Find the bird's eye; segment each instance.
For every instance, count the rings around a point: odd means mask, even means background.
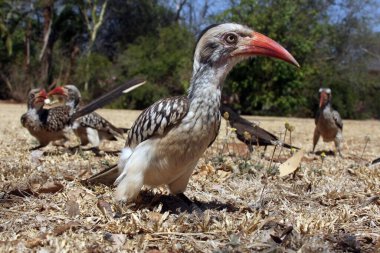
[[[230,33],[225,36],[225,41],[229,44],[236,44],[238,39],[236,34]]]

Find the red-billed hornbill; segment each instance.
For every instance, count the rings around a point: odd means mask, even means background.
[[[266,130],[260,127],[255,123],[249,121],[243,118],[236,112],[230,107],[226,104],[222,103],[220,110],[223,117],[228,121],[232,128],[236,129],[236,135],[239,140],[243,142],[247,145],[250,152],[252,152],[254,146],[263,146],[267,149],[267,146],[276,145],[280,145],[286,148],[290,149],[294,148],[295,149],[300,149],[296,147],[286,143],[282,143],[278,138],[278,137]]]
[[[81,145],[86,145],[90,143],[94,149],[98,149],[101,140],[117,140],[116,137],[123,138],[123,134],[128,129],[118,128],[95,112],[92,112],[81,117],[77,119],[72,123],[71,127],[76,135],[80,138]],[[73,85],[66,85],[57,87],[48,93],[48,97],[54,96],[58,96],[60,100],[65,101],[66,106],[70,107],[75,111],[80,108],[81,94],[77,87]]]
[[[320,88],[319,90],[320,96],[319,109],[316,116],[315,121],[316,126],[314,131],[313,142],[313,153],[321,135],[324,142],[329,142],[334,141],[337,150],[340,156],[342,156],[341,149],[343,138],[342,132],[343,130],[343,123],[339,113],[335,110],[333,110],[331,104],[331,100],[332,96],[330,88]]]
[[[74,113],[69,106],[65,106],[46,109],[44,107],[47,96],[45,90],[41,90],[35,98],[29,101],[33,96],[33,92],[36,90],[32,90],[29,94],[28,105],[28,109],[30,105],[32,106],[21,118],[21,124],[39,141],[40,145],[36,147],[31,149],[32,150],[38,149],[47,146],[51,142],[59,140],[67,140],[66,134],[69,129],[68,127],[71,117],[71,116]]]
[[[32,149],[37,149],[46,146],[52,141],[64,139],[66,138],[65,134],[70,130],[72,123],[78,118],[84,116],[105,105],[112,101],[123,94],[128,92],[140,86],[146,82],[141,79],[135,79],[124,83],[125,84],[120,85],[88,104],[78,110],[69,105],[58,106],[48,109],[43,108],[44,104],[44,100],[41,99],[46,97],[46,93],[44,90],[40,92],[37,99],[32,100],[27,104],[36,107],[27,110],[29,111],[21,117],[21,124],[28,129],[30,133],[38,139],[41,145]],[[33,98],[32,93],[30,93],[30,98]]]
[[[46,111],[43,107],[45,103],[44,102],[47,97],[46,90],[38,88],[37,89],[33,89],[29,91],[27,101],[27,112],[21,116],[21,119],[20,119],[22,126],[26,128],[32,136],[34,136],[39,142],[39,146],[29,149],[34,150],[48,145],[51,141],[58,140],[65,138],[64,134],[61,132],[52,135],[43,127],[45,119],[46,121],[45,112]]]
[[[116,192],[116,200],[123,201],[133,201],[139,193],[143,185],[154,187],[161,185],[167,185],[171,193],[178,196],[188,204],[192,202],[183,194],[186,189],[190,177],[198,161],[205,151],[214,141],[218,134],[221,121],[220,110],[222,85],[225,78],[234,65],[243,60],[256,55],[261,55],[273,57],[283,60],[299,67],[299,65],[292,55],[279,44],[267,37],[243,25],[232,23],[226,23],[207,27],[201,34],[195,48],[192,76],[188,95],[168,98],[160,100],[143,111],[134,123],[129,133],[126,145],[122,152],[117,168],[110,168],[91,178],[87,182],[94,182],[99,179],[118,176],[114,184],[117,185]]]

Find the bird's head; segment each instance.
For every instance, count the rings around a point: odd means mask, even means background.
[[[193,69],[195,73],[202,65],[210,65],[214,67],[224,66],[229,70],[238,62],[246,58],[254,56],[266,56],[280,59],[299,67],[299,64],[289,52],[275,41],[243,25],[232,23],[224,23],[226,24],[213,25],[205,29],[200,35],[195,49]]]
[[[319,107],[322,108],[326,106],[331,100],[332,95],[331,93],[331,89],[329,88],[320,88],[319,90],[320,96]]]
[[[67,105],[68,104],[72,105],[75,107],[78,105],[81,99],[81,94],[78,88],[74,85],[66,85],[64,86],[59,86],[49,92],[47,96],[51,99],[51,97],[56,98],[60,101],[65,101]]]
[[[47,97],[46,91],[43,89],[37,88],[29,91],[28,96],[28,108],[34,107],[33,108],[41,107],[44,105],[44,101]]]

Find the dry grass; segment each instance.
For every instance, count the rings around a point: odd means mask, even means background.
[[[209,149],[192,176],[186,194],[205,210],[204,214],[189,213],[189,206],[168,194],[165,188],[143,190],[136,204],[120,207],[112,200],[113,190],[104,186],[89,188],[82,186],[79,181],[117,161],[117,157],[106,155],[97,158],[90,152],[71,152],[61,147],[47,146],[43,156],[38,152],[31,153],[27,149],[37,144],[20,124],[19,119],[26,105],[0,104],[0,111],[0,174],[1,178],[0,221],[0,251],[79,252],[147,251],[154,252],[316,252],[380,252],[380,167],[367,167],[367,162],[380,155],[380,123],[376,121],[344,121],[345,146],[344,151],[345,159],[329,155],[322,161],[320,156],[307,154],[301,163],[301,168],[290,176],[279,178],[276,174],[276,166],[290,156],[289,150],[284,150],[278,159],[279,148],[274,156],[273,168],[268,169],[273,149],[268,149],[263,159],[260,148],[248,157],[243,146],[232,137],[226,137],[226,128],[222,129],[218,141]],[[295,126],[292,143],[310,152],[314,123],[312,119],[276,118],[257,118],[263,127],[276,133],[283,132],[285,120]],[[117,125],[126,127],[131,125],[139,112],[115,110],[101,110],[100,113]],[[107,143],[103,149],[118,150],[125,144],[121,141],[114,143]],[[319,143],[317,150],[333,150],[333,144]],[[361,160],[366,135],[370,135],[371,139]]]

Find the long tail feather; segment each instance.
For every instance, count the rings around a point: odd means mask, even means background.
[[[129,92],[145,83],[145,79],[138,78],[129,81],[119,86],[100,97],[94,100],[88,104],[84,106],[73,114],[71,118],[71,122],[74,122],[74,120],[80,117],[90,113],[108,104],[120,96],[128,92]]]
[[[118,164],[115,164],[94,175],[87,179],[81,181],[81,183],[85,185],[102,184],[109,186],[112,186],[119,175],[119,171],[117,165]]]

